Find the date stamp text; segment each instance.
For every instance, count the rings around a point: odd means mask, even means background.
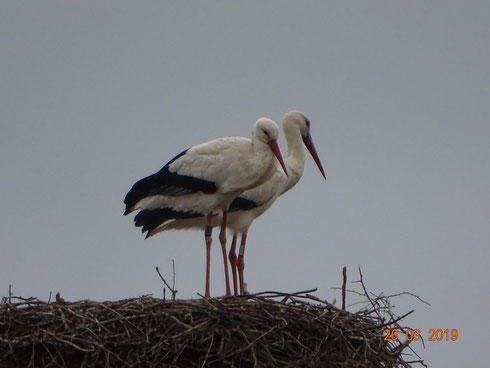
[[[409,341],[417,341],[422,340],[422,332],[418,329],[408,329],[404,332],[397,329],[385,329],[384,332],[385,337],[384,338],[385,341],[397,341],[399,337],[403,337]],[[428,329],[428,341],[456,341],[458,338],[458,329],[450,329]],[[427,337],[425,334],[423,337]]]

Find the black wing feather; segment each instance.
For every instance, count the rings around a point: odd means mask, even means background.
[[[229,208],[229,212],[230,211],[249,210],[259,206],[261,204],[259,204],[254,201],[239,196],[234,199],[231,203]]]
[[[169,208],[159,208],[157,209],[140,211],[134,218],[135,226],[142,227],[142,232],[148,231],[147,236],[148,238],[149,233],[163,223],[168,220],[175,219],[184,219],[189,218],[202,217],[202,214],[188,211],[179,211]]]
[[[215,183],[207,180],[186,175],[180,175],[169,170],[169,165],[176,160],[186,154],[187,149],[176,156],[165,165],[161,170],[154,174],[144,178],[135,183],[131,189],[127,194],[124,200],[126,207],[124,216],[131,212],[133,207],[142,199],[151,196],[158,195],[179,196],[194,193],[199,191],[208,194],[214,193],[218,190]]]

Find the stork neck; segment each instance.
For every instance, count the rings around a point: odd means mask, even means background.
[[[304,163],[304,151],[302,138],[299,130],[285,130],[285,135],[288,146],[288,150],[287,159],[301,159]]]
[[[285,162],[289,173],[288,178],[288,182],[285,189],[283,193],[293,187],[300,179],[302,175],[305,164],[305,156],[302,138],[299,129],[284,123],[283,127],[286,139],[288,146],[288,153]]]

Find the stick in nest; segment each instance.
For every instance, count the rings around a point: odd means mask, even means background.
[[[172,295],[172,301],[175,301],[178,290],[175,289],[175,264],[174,260],[172,260],[173,266],[173,279],[172,286],[173,284],[172,288],[163,277],[160,272],[158,267],[157,265],[156,270],[160,278],[170,291],[171,291]],[[165,288],[164,290],[164,300],[165,298]]]

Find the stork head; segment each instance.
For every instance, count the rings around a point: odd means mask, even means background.
[[[287,170],[285,164],[278,146],[277,142],[279,131],[277,124],[273,120],[266,118],[261,118],[257,120],[254,126],[253,138],[268,145],[278,160],[282,167],[287,176]]]
[[[296,127],[292,129],[298,129],[301,135],[302,139],[304,143],[314,160],[323,177],[326,179],[326,175],[323,168],[316,150],[311,137],[310,130],[310,121],[303,112],[297,110],[293,110],[286,113],[283,118],[283,125],[285,130],[291,127]]]

